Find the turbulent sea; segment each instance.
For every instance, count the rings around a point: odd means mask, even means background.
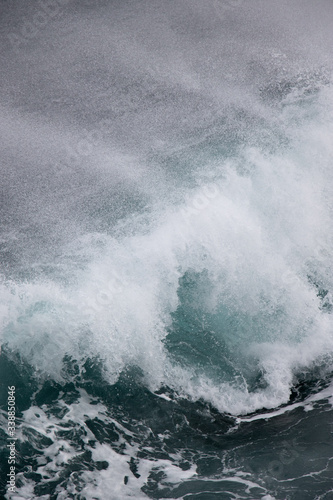
[[[165,499],[208,500],[333,500],[333,2],[329,0],[44,0],[0,1],[0,263],[0,499],[87,500]],[[15,386],[15,452],[9,447],[7,389]],[[15,458],[15,488],[9,489],[10,458]]]

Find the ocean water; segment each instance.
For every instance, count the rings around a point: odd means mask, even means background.
[[[82,500],[173,499],[196,500],[329,500],[333,498],[333,9],[332,0],[168,0],[64,0],[34,1],[13,0],[0,2],[1,71],[0,130],[1,165],[0,250],[0,499]],[[13,404],[15,394],[15,430],[9,423]],[[8,483],[11,471],[15,471],[14,487]]]

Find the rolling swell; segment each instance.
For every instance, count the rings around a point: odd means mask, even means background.
[[[2,85],[1,123],[3,162],[1,221],[1,371],[3,388],[15,384],[18,396],[18,487],[20,498],[109,498],[164,498],[209,499],[218,498],[307,499],[330,493],[330,453],[327,447],[331,415],[333,274],[332,269],[332,119],[333,113],[332,70],[328,3],[322,0],[322,12],[315,12],[309,2],[294,2],[288,11],[294,22],[274,2],[209,2],[204,10],[199,2],[173,2],[172,8],[155,3],[103,2],[94,7],[84,1],[78,10],[64,6],[67,16],[56,20],[20,48],[10,46],[4,57],[6,70]],[[8,5],[2,35],[34,13]],[[307,19],[310,12],[328,38],[325,43]],[[6,449],[2,450],[1,461],[6,468]]]
[[[201,170],[191,173],[195,186],[179,185],[177,195],[185,200],[181,202],[165,197],[163,209],[153,205],[142,214],[133,212],[132,219],[122,220],[114,227],[114,234],[96,233],[83,235],[61,248],[55,264],[45,265],[42,274],[31,279],[4,280],[2,286],[3,302],[8,312],[4,327],[4,343],[12,349],[18,349],[27,360],[56,377],[60,376],[63,356],[79,354],[79,364],[92,355],[103,358],[109,379],[114,381],[126,366],[137,366],[142,369],[151,388],[166,384],[197,398],[204,397],[222,411],[236,414],[252,412],[262,407],[273,407],[287,402],[298,375],[318,367],[330,369],[332,288],[331,263],[331,185],[329,176],[331,145],[326,138],[330,133],[330,109],[331,89],[327,86],[305,103],[296,101],[279,112],[284,116],[283,129],[285,134],[289,127],[288,144],[273,152],[252,145],[239,147],[237,154],[205,161]],[[295,107],[304,106],[309,115],[294,131]]]

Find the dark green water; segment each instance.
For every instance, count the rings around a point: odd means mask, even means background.
[[[328,403],[327,382],[299,385],[293,396],[294,409],[284,408],[280,415],[270,418],[270,413],[249,416],[243,421],[219,412],[204,401],[191,402],[165,387],[152,394],[143,384],[141,371],[133,369],[122,374],[116,384],[107,384],[101,372],[101,364],[88,360],[81,372],[74,360],[66,359],[63,384],[48,379],[42,384],[34,375],[33,370],[11,354],[3,352],[1,378],[2,399],[5,399],[7,383],[14,381],[17,392],[18,423],[20,428],[17,444],[17,484],[22,498],[165,498],[208,499],[253,498],[299,499],[330,498],[333,473],[331,462],[332,438],[332,406]],[[8,454],[3,448],[1,456],[1,476],[5,477]],[[321,392],[322,396],[310,403],[311,397]],[[1,436],[4,447],[8,438],[3,431]],[[2,479],[2,496],[6,493]]]
[[[332,0],[206,0],[41,0],[0,2],[0,348],[0,498],[8,499],[76,500],[177,499],[194,500],[333,500],[332,436],[333,390],[333,183]]]

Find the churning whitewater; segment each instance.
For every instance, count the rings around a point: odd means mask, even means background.
[[[6,438],[6,387],[17,387],[16,497],[12,496],[2,479],[3,498],[81,499],[174,498],[209,500],[219,499],[306,500],[331,498],[332,471],[333,275],[333,122],[332,5],[326,0],[281,2],[175,0],[171,2],[32,2],[26,5],[19,1],[1,4],[1,55],[3,63],[1,118],[2,183],[0,255],[0,341],[2,478],[8,473]]]
[[[278,110],[275,120],[280,126],[280,144],[271,151],[255,145],[240,147],[238,153],[226,158],[204,158],[194,174],[192,182],[179,182],[170,195],[166,192],[151,196],[150,206],[115,225],[111,234],[96,232],[82,235],[63,245],[55,262],[50,262],[47,270],[23,279],[2,279],[3,341],[11,350],[18,350],[28,362],[43,372],[59,380],[64,356],[70,355],[81,363],[89,357],[99,357],[103,362],[108,382],[114,383],[126,367],[135,366],[141,369],[148,387],[154,391],[164,384],[196,400],[202,397],[221,411],[234,414],[249,413],[261,408],[273,408],[288,401],[291,389],[298,377],[309,377],[316,368],[323,376],[331,367],[333,347],[332,326],[332,202],[331,162],[333,150],[332,91],[330,86],[305,99],[297,95]],[[295,122],[301,114],[302,120],[295,129]]]

